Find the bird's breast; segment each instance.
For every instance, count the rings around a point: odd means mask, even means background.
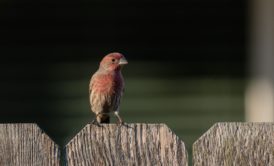
[[[122,79],[121,75],[105,75],[107,76],[102,76],[99,78],[95,80],[93,90],[94,90],[100,93],[104,94],[108,94],[110,95],[119,92],[123,87],[123,77]]]

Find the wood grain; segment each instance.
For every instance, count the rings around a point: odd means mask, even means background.
[[[0,124],[0,166],[18,166],[16,165],[24,166],[56,166],[60,165],[59,153],[59,149],[57,145],[35,124]]]
[[[274,123],[217,123],[193,144],[193,162],[194,166],[260,166],[267,166],[274,165]]]
[[[184,144],[165,124],[126,124],[129,126],[122,126],[120,127],[115,124],[105,124],[100,127],[89,123],[84,129],[77,134],[66,146],[67,164],[70,166],[80,166],[103,165],[111,166],[136,165],[147,165],[145,166],[154,165],[159,165],[186,166],[188,162],[187,155]]]

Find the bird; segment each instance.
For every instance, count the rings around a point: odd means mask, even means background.
[[[114,52],[108,54],[104,56],[99,65],[98,69],[92,76],[90,80],[89,87],[89,95],[91,111],[95,113],[95,117],[92,122],[93,124],[110,123],[110,113],[114,113],[118,120],[118,124],[121,125],[125,123],[119,114],[120,109],[120,105],[121,99],[123,95],[125,85],[121,70],[122,70],[123,66],[128,64],[128,62],[122,53]]]

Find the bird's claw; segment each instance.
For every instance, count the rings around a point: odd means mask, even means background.
[[[133,129],[133,127],[132,127],[126,123],[122,121],[118,121],[117,123],[118,127],[124,126],[124,127]]]
[[[95,119],[91,122],[91,124],[101,127],[100,123]]]
[[[126,124],[122,121],[118,121],[117,124],[120,128],[122,126]]]

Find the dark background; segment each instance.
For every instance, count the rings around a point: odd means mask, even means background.
[[[1,102],[0,123],[15,122],[36,122],[61,146],[65,145],[86,123],[90,122],[93,117],[89,110],[88,93],[88,85],[91,74],[95,72],[102,57],[108,53],[115,51],[123,53],[129,61],[129,65],[125,67],[123,72],[126,82],[126,93],[122,104],[121,113],[128,123],[146,122],[151,123],[166,123],[182,139],[186,142],[189,151],[192,143],[214,123],[220,121],[243,121],[243,95],[246,73],[246,37],[248,33],[247,23],[247,2],[242,0],[164,0],[154,1],[136,0],[110,1],[104,0],[28,1],[4,1],[0,1],[0,83],[1,91],[0,96]]]

